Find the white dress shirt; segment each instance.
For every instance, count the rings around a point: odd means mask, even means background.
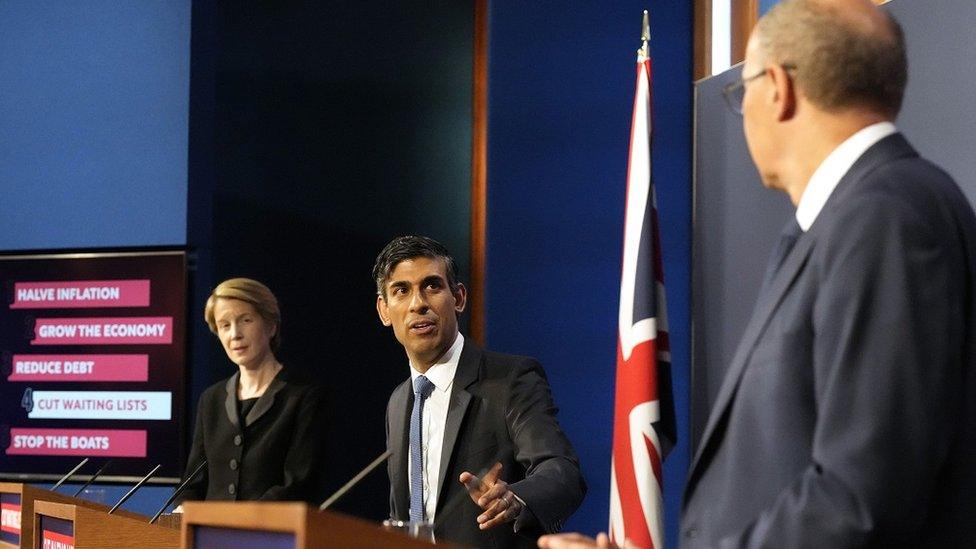
[[[422,440],[424,503],[427,521],[434,521],[438,494],[439,473],[445,428],[450,400],[451,390],[464,341],[463,337],[459,332],[454,342],[441,358],[423,374],[416,370],[413,364],[410,365],[411,385],[419,375],[425,375],[435,387],[424,403],[422,423]],[[408,475],[412,475],[414,465],[408,456]]]
[[[800,199],[795,215],[798,223],[805,233],[812,226],[825,204],[840,181],[858,159],[872,146],[884,138],[898,131],[891,122],[881,122],[863,128],[844,141],[825,158],[812,175]]]

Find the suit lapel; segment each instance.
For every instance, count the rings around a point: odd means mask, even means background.
[[[225,411],[230,422],[233,426],[238,428],[240,427],[238,418],[237,401],[236,395],[238,380],[240,373],[236,371],[227,381],[225,385],[225,390],[226,394],[225,401]]]
[[[462,423],[473,396],[466,389],[477,380],[482,360],[482,350],[465,340],[454,378],[445,426],[439,470],[437,492],[438,496],[437,505],[437,514],[443,507],[446,493],[445,486],[450,482],[456,482],[456,479],[446,479],[450,462],[454,454],[455,448]]]
[[[250,426],[267,412],[272,406],[274,402],[276,394],[285,387],[286,383],[281,379],[282,373],[280,372],[269,385],[265,391],[255,404],[248,414],[245,419],[245,426]]]
[[[407,477],[408,461],[408,432],[409,410],[412,405],[412,396],[411,385],[409,379],[396,389],[391,397],[390,408],[388,449],[392,452],[390,457],[391,475],[391,484],[395,505],[395,510],[399,513],[406,513],[409,508],[409,494]]]
[[[760,296],[755,309],[720,388],[691,466],[684,499],[687,502],[697,480],[702,457],[712,442],[713,437],[718,437],[717,428],[728,412],[754,347],[765,330],[771,317],[807,261],[816,239],[814,234],[808,232],[801,236],[770,284],[765,294]]]

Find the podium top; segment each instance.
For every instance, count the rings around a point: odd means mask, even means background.
[[[95,510],[107,512],[110,508],[106,505],[81,498],[49,490],[25,483],[0,482],[0,493],[8,493],[19,494],[22,499],[33,501],[46,501],[80,506]],[[137,520],[149,521],[147,516],[120,508],[113,514]],[[28,504],[23,511],[29,514],[31,508]]]
[[[395,547],[424,549],[431,547],[431,543],[407,537],[403,534],[383,530],[380,525],[332,511],[321,511],[299,502],[200,502],[188,501],[183,504],[183,533],[184,547],[192,547],[192,530],[202,527],[248,531],[290,533],[296,536],[296,548],[328,546],[337,546],[354,548]]]
[[[35,528],[40,528],[46,517],[66,521],[71,523],[74,544],[81,547],[97,547],[101,549],[129,549],[133,547],[140,547],[144,549],[177,549],[179,545],[179,534],[176,530],[148,523],[148,518],[138,515],[139,519],[113,514],[108,516],[107,509],[94,509],[87,506],[36,500],[34,506],[34,520]],[[34,543],[35,547],[42,535],[39,530],[35,530]]]

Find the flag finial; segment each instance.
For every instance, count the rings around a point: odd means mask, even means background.
[[[642,27],[641,39],[642,41],[642,46],[638,51],[638,57],[642,60],[647,59],[649,55],[648,46],[648,42],[650,39],[649,18],[647,10],[643,10]]]

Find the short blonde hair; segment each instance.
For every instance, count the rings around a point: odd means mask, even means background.
[[[213,290],[206,303],[204,313],[204,319],[212,333],[217,334],[214,309],[218,298],[235,299],[250,303],[264,320],[271,323],[275,326],[275,332],[270,341],[271,351],[277,351],[280,345],[281,317],[278,301],[272,292],[263,284],[255,280],[246,278],[232,278],[222,282]]]

